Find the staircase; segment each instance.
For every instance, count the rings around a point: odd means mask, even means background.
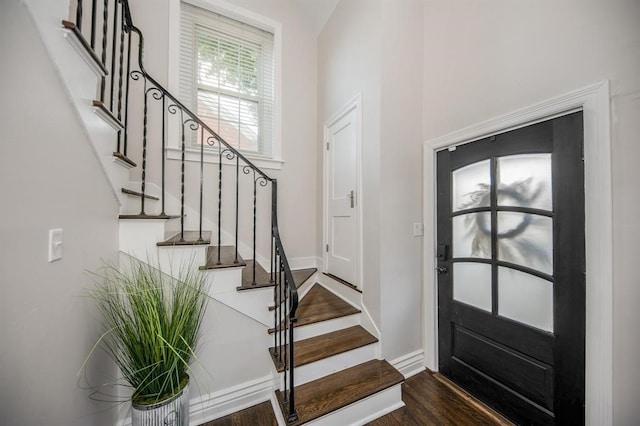
[[[361,311],[359,292],[311,268],[291,270],[280,235],[277,210],[278,192],[277,181],[252,164],[243,154],[230,146],[151,76],[143,66],[143,34],[134,26],[127,0],[72,1],[73,18],[58,21],[57,31],[46,32],[50,16],[65,17],[69,9],[65,1],[27,0],[83,121],[105,172],[121,205],[119,220],[119,243],[121,252],[144,261],[153,260],[164,273],[171,274],[187,263],[200,269],[210,284],[210,296],[263,328],[272,344],[264,347],[264,355],[272,361],[273,389],[271,398],[279,423],[283,425],[330,425],[363,424],[402,406],[401,387],[404,377],[386,361],[381,359],[377,332]],[[217,165],[205,165],[202,159],[205,143],[200,145],[201,161],[189,164],[184,160],[189,132],[197,132],[219,158]],[[178,129],[182,146],[182,159],[172,172],[164,154],[169,136],[165,129],[172,125]],[[158,165],[152,162],[151,150],[163,152]],[[136,110],[130,101],[136,97],[142,110]],[[165,176],[173,173],[178,181],[168,182]],[[153,172],[160,181],[148,179]]]

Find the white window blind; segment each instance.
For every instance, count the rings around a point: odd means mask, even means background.
[[[243,152],[271,158],[273,145],[274,37],[270,32],[186,3],[181,3],[180,95],[180,100],[194,110],[205,123],[231,145]],[[194,132],[190,141],[195,144],[202,144],[200,132]]]

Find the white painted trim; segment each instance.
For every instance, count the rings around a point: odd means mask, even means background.
[[[251,154],[241,153],[257,167],[264,169],[280,170],[285,161],[266,157],[252,156]],[[203,155],[203,162],[209,164],[219,164],[219,156],[217,149],[205,148]],[[192,162],[200,162],[200,149],[193,147],[187,147],[185,150],[185,161]],[[176,160],[181,161],[181,148],[177,145],[166,147],[166,156],[168,160]],[[223,154],[223,165],[234,166],[236,165],[236,159],[230,160]]]
[[[201,396],[189,400],[189,422],[190,426],[196,426],[253,406],[271,399],[275,389],[273,376],[270,375],[257,379]],[[131,417],[130,414],[127,418],[119,420],[116,424],[119,426],[131,426]]]
[[[363,231],[362,227],[363,221],[362,196],[363,192],[362,175],[363,114],[362,109],[362,93],[358,93],[324,123],[323,130],[323,144],[328,143],[328,133],[331,126],[350,112],[355,110],[356,114],[356,201],[356,217],[357,223],[356,228],[356,252],[357,265],[356,268],[356,283],[351,283],[357,286],[360,290],[364,290],[364,283],[362,282],[363,272],[363,263],[362,259],[363,247]],[[328,174],[327,170],[328,162],[327,149],[323,145],[323,219],[322,272],[328,272],[328,258],[325,248],[328,243],[328,203],[327,199],[328,195]]]
[[[435,151],[480,139],[492,134],[518,128],[577,110],[583,110],[584,128],[585,181],[586,293],[586,425],[613,424],[613,252],[612,229],[612,187],[610,121],[610,88],[607,80],[549,100],[424,142],[424,217],[425,227],[424,250],[424,345],[426,366],[437,372],[437,290],[434,269],[436,234],[435,219],[436,215],[435,192]]]
[[[424,351],[421,349],[416,351],[402,356],[390,361],[390,364],[404,375],[405,379],[415,375],[425,370],[424,359]]]
[[[314,268],[318,269],[318,268],[321,263],[321,258],[314,256],[309,256],[307,257],[297,257],[288,259],[289,265],[292,270]]]
[[[69,42],[88,66],[98,79],[106,76],[103,70],[100,66],[88,52],[84,46],[73,31],[68,29],[63,29],[64,36]]]
[[[274,391],[274,379],[272,375],[264,377],[243,383],[239,385],[224,389],[190,400],[190,425],[195,426],[230,414],[266,401],[270,400]]]

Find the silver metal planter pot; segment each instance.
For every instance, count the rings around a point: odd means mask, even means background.
[[[177,394],[161,402],[151,405],[142,405],[132,404],[132,426],[189,426],[189,400],[188,393],[189,383]]]

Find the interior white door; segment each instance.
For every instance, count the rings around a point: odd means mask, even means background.
[[[326,241],[325,262],[325,272],[335,276],[353,285],[358,287],[358,211],[359,199],[358,195],[357,148],[358,135],[357,108],[353,107],[327,126],[327,151],[325,169],[327,175],[325,193],[326,207],[325,230]]]

